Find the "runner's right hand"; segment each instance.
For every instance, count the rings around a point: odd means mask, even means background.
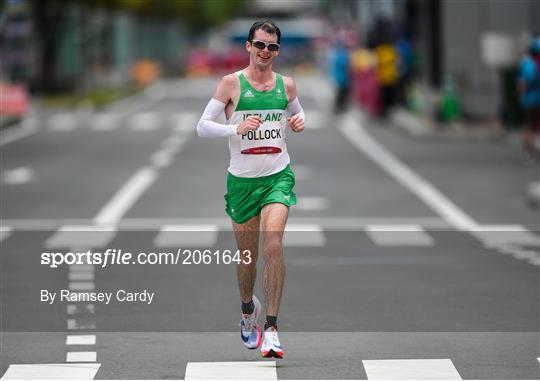
[[[239,124],[237,128],[237,133],[238,135],[242,135],[246,133],[251,130],[252,131],[256,131],[263,122],[262,119],[258,116],[249,116],[246,120]]]

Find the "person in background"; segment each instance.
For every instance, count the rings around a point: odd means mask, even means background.
[[[526,153],[533,158],[535,153],[534,140],[535,132],[540,122],[540,36],[530,40],[528,52],[522,58],[518,67],[518,89],[523,115],[524,126],[523,129],[523,147]]]
[[[350,57],[345,42],[341,39],[337,39],[334,45],[330,51],[329,61],[330,77],[332,78],[336,91],[334,110],[335,114],[340,113],[346,110],[348,102],[350,89]]]

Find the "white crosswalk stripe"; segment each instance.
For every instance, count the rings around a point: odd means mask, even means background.
[[[94,335],[68,335],[66,338],[66,345],[95,345],[96,343],[96,336]]]
[[[82,225],[71,225],[61,227],[57,232],[47,239],[44,245],[48,248],[80,248],[85,249],[103,247],[107,245],[115,236],[117,232],[116,229],[108,226]]]
[[[427,379],[462,380],[451,359],[393,359],[391,360],[363,360],[364,367],[369,380],[398,380]]]
[[[94,351],[82,351],[78,352],[67,352],[66,357],[66,362],[96,362],[97,357],[97,353]]]
[[[283,241],[283,247],[322,247],[326,245],[326,238],[320,226],[316,225],[298,225],[290,224],[286,226]]]
[[[166,225],[168,226],[163,226],[154,241],[154,245],[161,248],[172,247],[182,248],[189,247],[211,247],[216,244],[218,235],[218,228],[214,225]]]
[[[540,247],[540,237],[534,234],[521,225],[481,225],[471,233],[476,237],[483,242],[487,248],[494,248],[511,245],[527,245]]]
[[[62,379],[73,380],[78,379],[82,380],[86,379],[90,380],[94,378],[99,369],[102,364],[97,363],[79,364],[65,364],[16,364],[10,365],[8,369],[2,378],[7,380],[22,379],[45,379],[58,380]]]
[[[324,197],[311,197],[305,196],[303,197],[298,197],[296,206],[298,210],[309,211],[318,211],[328,209],[329,205],[329,200]]]
[[[1,242],[9,237],[12,233],[12,228],[8,226],[1,226],[0,229],[0,242]]]
[[[121,125],[122,121],[122,115],[117,113],[109,112],[105,112],[101,113],[93,114],[93,117],[90,122],[91,128],[96,131],[110,131],[116,129]]]
[[[366,232],[368,236],[377,246],[434,246],[434,239],[426,233],[419,225],[371,225],[366,228]]]
[[[56,132],[60,132],[69,131],[73,130],[77,128],[79,124],[79,120],[74,113],[59,113],[51,115],[48,119],[47,125],[50,130]]]
[[[189,362],[186,367],[185,376],[185,380],[277,380],[276,365],[276,361],[258,361],[254,362]]]
[[[305,111],[306,119],[306,130],[317,130],[322,129],[326,127],[325,124],[326,121],[325,114],[319,111],[315,110],[307,110]]]
[[[138,113],[132,116],[129,120],[130,125],[133,130],[142,131],[149,131],[154,130],[162,126],[162,119],[161,115],[156,112],[144,112],[142,113]]]

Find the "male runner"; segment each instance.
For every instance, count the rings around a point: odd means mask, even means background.
[[[241,338],[247,349],[255,349],[261,346],[262,357],[283,358],[283,351],[278,338],[277,321],[285,274],[282,244],[283,234],[290,206],[296,204],[296,196],[292,190],[296,179],[289,165],[290,160],[284,138],[287,125],[295,132],[302,132],[304,128],[304,113],[297,97],[297,91],[293,79],[273,72],[272,67],[273,60],[279,55],[281,32],[273,21],[256,21],[251,27],[245,46],[250,56],[249,66],[238,72],[226,76],[220,81],[197,126],[198,135],[204,137],[217,137],[228,136],[231,155],[227,181],[226,211],[231,218],[239,251],[250,250],[252,260],[249,264],[241,263],[237,265],[237,276],[242,304]],[[263,247],[264,262],[263,289],[267,314],[264,329],[264,339],[258,321],[261,310],[261,304],[253,293],[257,273],[256,264],[258,257],[259,233],[262,227]],[[228,124],[221,124],[214,122],[223,111]]]

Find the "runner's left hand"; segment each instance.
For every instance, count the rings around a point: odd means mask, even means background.
[[[295,115],[289,118],[288,119],[288,123],[291,128],[293,132],[297,132],[298,133],[303,131],[305,127],[304,123],[304,119],[299,115]]]

